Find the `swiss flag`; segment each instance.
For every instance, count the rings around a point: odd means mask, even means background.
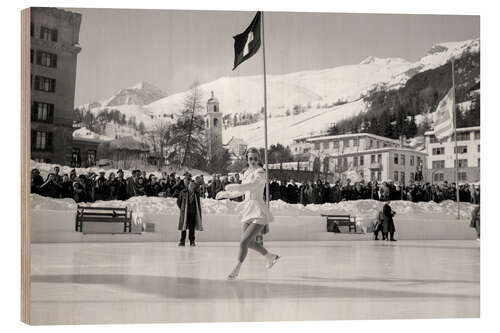
[[[233,71],[240,64],[251,57],[259,50],[261,43],[261,13],[259,10],[252,21],[245,31],[235,36],[233,36],[234,40],[234,48],[235,54]]]

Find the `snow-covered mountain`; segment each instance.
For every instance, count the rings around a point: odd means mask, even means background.
[[[132,105],[147,105],[160,99],[167,97],[167,94],[157,87],[147,82],[144,81],[137,84],[130,88],[120,90],[114,95],[103,103],[103,106],[107,106]]]
[[[401,88],[415,74],[442,66],[452,58],[459,58],[465,53],[478,53],[480,45],[479,38],[467,41],[442,43],[435,45],[418,61],[412,62],[399,58],[379,58],[370,56],[358,64],[348,65],[328,69],[298,72],[280,75],[267,75],[268,114],[272,117],[269,121],[269,144],[278,143],[289,144],[294,137],[323,130],[330,124],[365,111],[368,106],[361,100],[367,93],[375,88],[388,90]],[[161,90],[146,83],[142,83],[137,86],[122,90],[92,110],[98,110],[104,107],[118,109],[128,117],[132,115],[149,126],[157,119],[169,118],[173,114],[177,114],[182,108],[183,101],[188,91],[161,97]],[[212,90],[220,103],[220,111],[225,114],[248,113],[258,113],[263,106],[263,77],[260,75],[223,77],[200,85],[204,101],[208,99]],[[228,128],[223,133],[225,142],[233,136],[241,138],[251,145],[263,146],[263,120],[253,124]],[[304,113],[288,116],[297,104],[305,109]],[[334,105],[341,100],[343,105]]]

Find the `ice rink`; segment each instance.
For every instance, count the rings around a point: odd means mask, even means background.
[[[395,241],[264,242],[266,247],[283,257],[269,272],[265,268],[263,258],[251,251],[237,281],[226,281],[226,277],[235,263],[238,243],[199,243],[197,248],[178,248],[175,243],[72,243],[32,244],[32,299],[31,318],[33,324],[130,323],[162,322],[260,321],[350,319],[478,317],[480,300],[480,250],[478,241],[465,240],[455,241]]]

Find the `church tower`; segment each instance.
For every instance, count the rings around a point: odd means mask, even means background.
[[[211,97],[207,100],[205,119],[205,128],[207,136],[208,142],[208,151],[209,157],[211,157],[216,148],[222,148],[222,114],[219,108],[219,103],[212,90]]]

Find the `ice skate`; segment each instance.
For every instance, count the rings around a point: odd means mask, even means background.
[[[269,258],[267,258],[268,261],[266,267],[267,269],[271,269],[278,261],[280,258],[280,256],[275,254],[271,254]]]

